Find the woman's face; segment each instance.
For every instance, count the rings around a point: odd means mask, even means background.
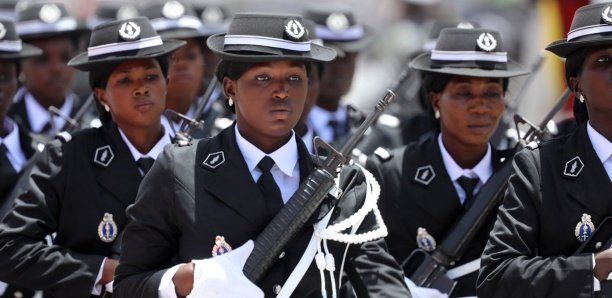
[[[474,146],[486,144],[489,140],[496,128],[504,111],[505,107],[502,79],[494,78],[485,78],[462,76],[455,76],[440,93],[431,93],[433,107],[440,112],[440,125],[446,146]]]
[[[339,57],[326,64],[321,79],[320,94],[321,100],[332,100],[339,101],[341,97],[348,93],[351,87],[356,67],[357,58],[358,54],[347,52],[344,57]]]
[[[114,69],[110,75],[105,89],[97,88],[95,90],[96,95],[102,104],[108,105],[114,122],[123,129],[130,127],[136,127],[141,128],[160,123],[160,118],[165,108],[166,82],[160,66],[156,59],[143,59],[139,60],[131,60],[121,63]]]
[[[249,69],[239,78],[235,81],[224,77],[224,89],[227,96],[231,97],[234,103],[238,125],[243,135],[252,142],[257,143],[261,140],[282,138],[287,136],[300,118],[303,110],[307,92],[307,75],[306,68],[303,62],[283,60],[257,64]]]
[[[75,55],[75,46],[73,41],[68,37],[64,36],[33,40],[30,43],[42,49],[43,55],[24,60],[22,70],[25,76],[25,85],[30,93],[44,105],[62,106],[64,100],[70,85],[74,71],[72,67],[67,66],[68,61]]]
[[[3,119],[12,104],[14,95],[16,94],[17,84],[16,61],[10,60],[0,59],[0,120]]]
[[[612,116],[612,45],[590,49],[583,63],[581,71],[577,78],[571,78],[574,84],[574,89],[582,94],[586,99],[587,108],[589,115],[589,120],[597,122],[602,121],[609,122]]]
[[[168,96],[167,107],[179,112],[184,113],[184,108],[188,108],[201,90],[204,78],[204,72],[205,62],[203,53],[199,44],[200,41],[196,39],[188,39],[186,45],[181,47],[171,54],[170,59],[168,77]]]
[[[320,86],[320,82],[319,69],[320,65],[317,63],[312,63],[311,66],[310,76],[308,79],[308,85],[307,96],[301,118],[304,122],[308,117],[308,115],[312,108],[316,103],[319,94]]]

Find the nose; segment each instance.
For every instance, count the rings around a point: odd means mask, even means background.
[[[145,96],[149,95],[149,91],[144,84],[140,84],[135,90],[134,88],[133,95],[135,97]]]
[[[273,94],[274,98],[283,100],[289,97],[289,84],[285,82],[282,82],[278,84],[278,86]]]

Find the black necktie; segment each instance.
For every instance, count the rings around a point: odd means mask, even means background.
[[[473,199],[474,195],[474,190],[479,181],[479,178],[471,178],[464,176],[462,176],[457,179],[457,181],[461,187],[462,187],[465,192],[465,199],[463,204],[464,208],[469,208],[470,201]]]
[[[8,150],[6,146],[2,143],[0,143],[0,176],[2,180],[2,183],[0,183],[0,204],[3,200],[3,196],[8,195],[9,190],[13,187],[16,182],[18,177],[18,173],[13,167],[8,157]]]
[[[257,166],[262,172],[262,174],[258,180],[257,183],[266,201],[266,206],[269,213],[272,218],[284,205],[280,191],[280,190],[274,179],[272,174],[270,171],[275,163],[273,159],[268,156],[263,157]]]
[[[142,175],[146,175],[150,169],[153,165],[155,160],[153,158],[149,157],[142,157],[138,159],[137,164],[144,174]]]

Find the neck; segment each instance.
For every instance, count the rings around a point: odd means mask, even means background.
[[[190,96],[186,95],[184,95],[168,93],[166,97],[166,102],[169,103],[175,103],[173,104],[167,105],[167,108],[171,109],[177,112],[185,115],[189,110],[194,99],[195,99],[195,95]]]
[[[589,120],[592,127],[609,141],[612,142],[612,124],[610,120],[609,122],[609,116],[605,117],[600,117],[597,114],[593,113],[594,114],[589,114]],[[605,118],[606,119],[601,119],[601,118]]]
[[[163,128],[160,122],[159,122],[154,125],[144,127],[140,127],[136,128],[132,127],[127,128],[125,127],[120,127],[128,139],[132,144],[140,153],[145,154],[149,152],[157,143],[161,137],[164,137]]]
[[[454,144],[454,145],[450,142],[445,141],[445,138],[443,134],[442,141],[445,148],[453,159],[461,168],[466,169],[471,169],[475,167],[482,159],[485,155],[487,151],[488,145],[487,143],[475,145]]]
[[[9,133],[8,129],[7,131],[4,124],[5,120],[5,116],[4,115],[0,115],[0,137],[5,138]]]
[[[328,111],[332,112],[337,111],[338,108],[340,104],[340,98],[334,99],[327,98],[323,97],[320,97],[317,102],[317,106],[318,106]]]
[[[240,134],[249,142],[265,153],[269,154],[275,151],[284,145],[290,140],[291,136],[291,131],[286,136],[280,137],[264,137],[256,140],[251,138],[246,134],[239,128]]]
[[[308,130],[308,126],[307,126],[305,121],[301,119],[300,120],[296,125],[295,124],[294,131],[301,137],[302,137],[306,134]]]
[[[42,96],[41,94],[37,94],[36,92],[30,92],[37,102],[46,109],[47,109],[51,106],[53,106],[59,109],[65,104],[66,98],[67,97],[63,96],[59,98],[54,98]]]

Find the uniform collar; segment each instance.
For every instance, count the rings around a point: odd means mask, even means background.
[[[41,105],[30,93],[26,91],[24,99],[27,112],[28,121],[33,132],[40,132],[46,124],[50,122],[51,118],[54,120],[54,124],[57,130],[61,129],[64,125],[66,121],[61,117],[54,117],[52,118],[50,112]],[[73,107],[74,103],[72,96],[67,96],[64,103],[60,109],[61,112],[65,115],[70,115]]]
[[[340,105],[336,111],[329,111],[322,108],[314,104],[309,114],[308,118],[311,123],[313,128],[319,135],[319,136],[325,140],[330,140],[333,135],[333,133],[329,124],[330,120],[334,120],[340,123],[346,123],[348,116],[347,109],[348,109],[346,105]]]
[[[121,129],[121,128],[117,127],[121,136],[122,140],[124,141],[132,155],[137,162],[141,157],[150,157],[154,159],[161,153],[166,145],[169,144],[171,139],[166,129],[164,129],[164,133],[157,143],[152,147],[150,151],[145,154],[143,154],[136,149]]]
[[[470,169],[464,169],[459,166],[451,156],[446,149],[442,141],[441,132],[438,136],[438,142],[441,153],[443,160],[444,165],[452,181],[456,181],[459,177],[464,176],[471,178],[478,178],[483,185],[489,179],[493,172],[492,156],[491,147],[489,143],[485,155],[474,168]]]
[[[3,125],[9,132],[7,136],[3,138],[0,138],[0,143],[4,144],[6,147],[10,156],[9,159],[15,168],[20,169],[25,162],[25,156],[22,149],[18,126],[13,120],[6,116]]]
[[[592,144],[593,148],[599,159],[602,163],[612,156],[612,142],[608,141],[605,137],[598,132],[591,126],[590,121],[588,121],[587,127],[587,131],[588,137]]]
[[[314,152],[314,145],[313,140],[315,135],[314,132],[313,128],[311,126],[310,121],[306,121],[306,129],[307,129],[306,133],[302,136],[301,137],[309,153],[313,154]]]
[[[275,163],[275,167],[277,167],[286,175],[292,177],[294,176],[294,170],[298,162],[298,152],[297,143],[294,132],[292,130],[292,135],[289,141],[275,151],[269,154],[265,153],[244,138],[240,133],[237,125],[233,128],[235,129],[236,141],[239,149],[243,156],[249,170],[252,173],[261,159],[267,155],[273,159]]]

